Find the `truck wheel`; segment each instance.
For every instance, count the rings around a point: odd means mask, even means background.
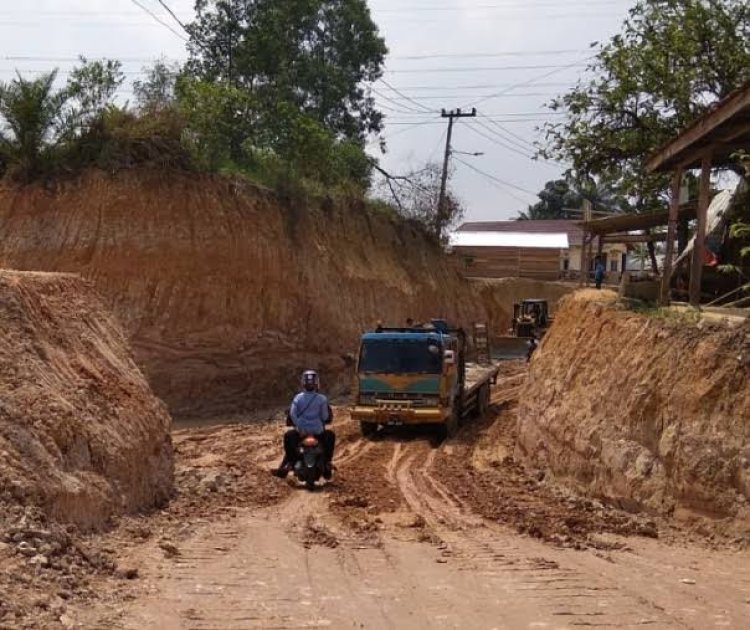
[[[485,416],[489,408],[490,402],[490,389],[489,385],[483,385],[481,389],[477,395],[477,417],[481,419]]]
[[[439,426],[438,433],[441,441],[454,436],[457,432],[459,427],[459,413],[455,408],[447,420],[447,421]]]
[[[375,423],[360,421],[360,428],[362,436],[368,438],[374,436],[377,430],[377,424]]]

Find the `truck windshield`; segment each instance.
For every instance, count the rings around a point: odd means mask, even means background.
[[[440,374],[442,370],[442,350],[439,345],[431,341],[404,341],[385,340],[381,341],[368,341],[363,343],[360,354],[359,373],[407,373]]]

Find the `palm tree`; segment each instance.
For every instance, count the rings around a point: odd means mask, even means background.
[[[20,76],[7,83],[0,81],[0,120],[2,124],[0,131],[0,158],[4,163],[14,163],[17,176],[28,178],[39,172],[60,138],[60,131],[63,121],[63,110],[68,98],[66,90],[55,91],[53,85],[57,75],[55,70],[30,81]]]

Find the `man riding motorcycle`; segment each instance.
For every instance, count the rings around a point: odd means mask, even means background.
[[[312,435],[318,439],[325,453],[325,467],[323,475],[325,479],[330,479],[332,475],[332,462],[335,445],[335,433],[325,428],[333,420],[327,397],[319,392],[319,378],[317,372],[308,369],[302,375],[302,391],[295,396],[291,404],[287,419],[287,425],[295,427],[284,433],[284,457],[279,467],[271,471],[273,475],[284,479],[293,468],[299,453],[299,446],[303,436]]]

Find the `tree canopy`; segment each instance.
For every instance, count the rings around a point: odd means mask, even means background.
[[[608,183],[601,180],[588,179],[582,182],[577,182],[569,178],[548,181],[538,194],[539,200],[536,204],[528,206],[527,210],[519,213],[518,220],[563,219],[582,219],[580,211],[584,201],[590,201],[593,210],[614,213],[632,211],[628,199],[617,191]],[[570,212],[577,209],[579,212]]]
[[[539,154],[570,162],[575,176],[603,176],[632,198],[636,211],[647,211],[660,206],[659,195],[665,188],[665,179],[645,173],[644,163],[647,156],[719,100],[750,79],[750,4],[745,0],[641,0],[631,9],[620,33],[603,45],[593,44],[599,49],[589,67],[591,79],[579,82],[575,88],[549,103],[553,110],[565,110],[568,114],[566,122],[548,124],[544,127],[547,142]]]
[[[382,119],[364,85],[380,77],[387,48],[372,19],[365,0],[196,0],[196,20],[187,27],[190,34],[188,72],[199,79],[215,83],[225,83],[251,93],[260,107],[282,102],[292,105],[338,137],[362,140],[366,134],[381,131]]]

